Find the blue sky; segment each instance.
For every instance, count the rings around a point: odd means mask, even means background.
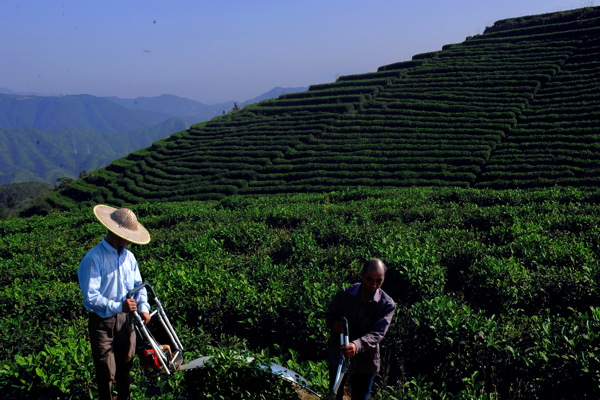
[[[87,94],[128,98],[172,94],[211,104],[230,100],[243,102],[276,87],[293,87],[335,81],[336,76],[374,71],[380,66],[410,59],[415,54],[439,50],[445,44],[461,42],[468,36],[479,34],[500,19],[600,5],[599,0],[234,0],[0,0],[0,87],[14,91],[48,94]]]

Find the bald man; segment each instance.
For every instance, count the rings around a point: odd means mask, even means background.
[[[350,381],[352,393],[352,400],[365,400],[369,398],[374,378],[380,368],[379,344],[384,337],[391,323],[396,305],[392,298],[381,289],[385,277],[386,267],[380,259],[370,259],[364,263],[361,273],[361,283],[357,283],[339,291],[333,298],[326,309],[326,323],[331,332],[329,343],[329,359],[330,381],[334,382],[339,358],[341,351],[350,361],[350,367],[344,379],[350,375]],[[339,342],[339,334],[343,332],[342,316],[348,320],[350,344],[340,347]],[[343,399],[343,390],[339,389],[336,399]],[[339,388],[344,388],[344,381]]]

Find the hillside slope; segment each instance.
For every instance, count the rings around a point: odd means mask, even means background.
[[[72,129],[56,131],[36,129],[31,127],[9,128],[0,128],[0,185],[12,183],[20,183],[36,181],[54,184],[57,179],[64,177],[73,178],[82,172],[93,170],[105,166],[115,159],[124,156],[137,149],[167,136],[175,130],[184,129],[187,125],[183,120],[170,119],[154,126],[123,131],[99,131],[91,129]]]
[[[0,184],[40,181],[55,184],[58,177],[75,178],[83,172],[98,169],[117,159],[191,125],[223,114],[234,108],[234,101],[211,105],[171,95],[125,99],[113,97],[101,98],[89,95],[43,96],[8,93],[0,88]],[[304,88],[276,88],[240,105],[275,97],[284,92],[289,93],[308,89]],[[89,149],[95,149],[91,156]]]
[[[49,184],[40,182],[28,182],[27,183],[0,185],[0,219],[6,218],[16,214],[21,210],[30,206],[38,198],[45,196],[50,193],[53,188],[53,186]]]
[[[0,94],[0,168],[0,184],[31,182],[35,181],[53,184],[60,177],[76,178],[82,171],[93,170],[107,165],[113,160],[152,143],[167,136],[174,131],[186,128],[190,124],[184,120],[173,118],[167,114],[161,114],[142,109],[133,111],[105,99],[87,95],[58,96],[50,97]]]
[[[304,92],[283,95],[192,127],[123,158],[50,196],[50,205],[62,207],[101,201],[116,204],[130,204],[144,201],[185,200],[218,198],[231,194],[254,194],[284,192],[321,192],[363,186],[391,187],[404,186],[521,187],[563,185],[597,185],[600,177],[600,162],[597,156],[597,127],[600,120],[599,95],[596,89],[600,72],[600,6],[570,11],[498,21],[483,34],[468,38],[462,43],[445,45],[440,51],[413,56],[413,60],[380,67],[377,72],[341,77],[334,83],[314,85]]]

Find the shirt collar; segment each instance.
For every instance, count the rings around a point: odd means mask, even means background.
[[[104,248],[107,251],[111,253],[117,253],[117,250],[109,244],[106,240],[106,238],[103,238],[101,242],[101,244]]]
[[[358,298],[360,298],[360,288],[362,284],[357,284],[350,288],[350,294]],[[379,287],[374,294],[368,301],[372,301],[379,302],[381,299],[381,290]]]

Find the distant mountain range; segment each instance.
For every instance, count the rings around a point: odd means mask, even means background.
[[[172,95],[126,99],[115,97],[104,98],[87,95],[43,96],[14,92],[0,87],[0,185],[33,181],[55,183],[58,178],[74,178],[84,171],[90,171],[106,165],[112,161],[190,126],[230,111],[235,105],[234,101],[210,105]],[[282,94],[306,91],[307,87],[285,88],[278,87],[257,97],[236,105],[240,107],[260,101],[277,97]]]

